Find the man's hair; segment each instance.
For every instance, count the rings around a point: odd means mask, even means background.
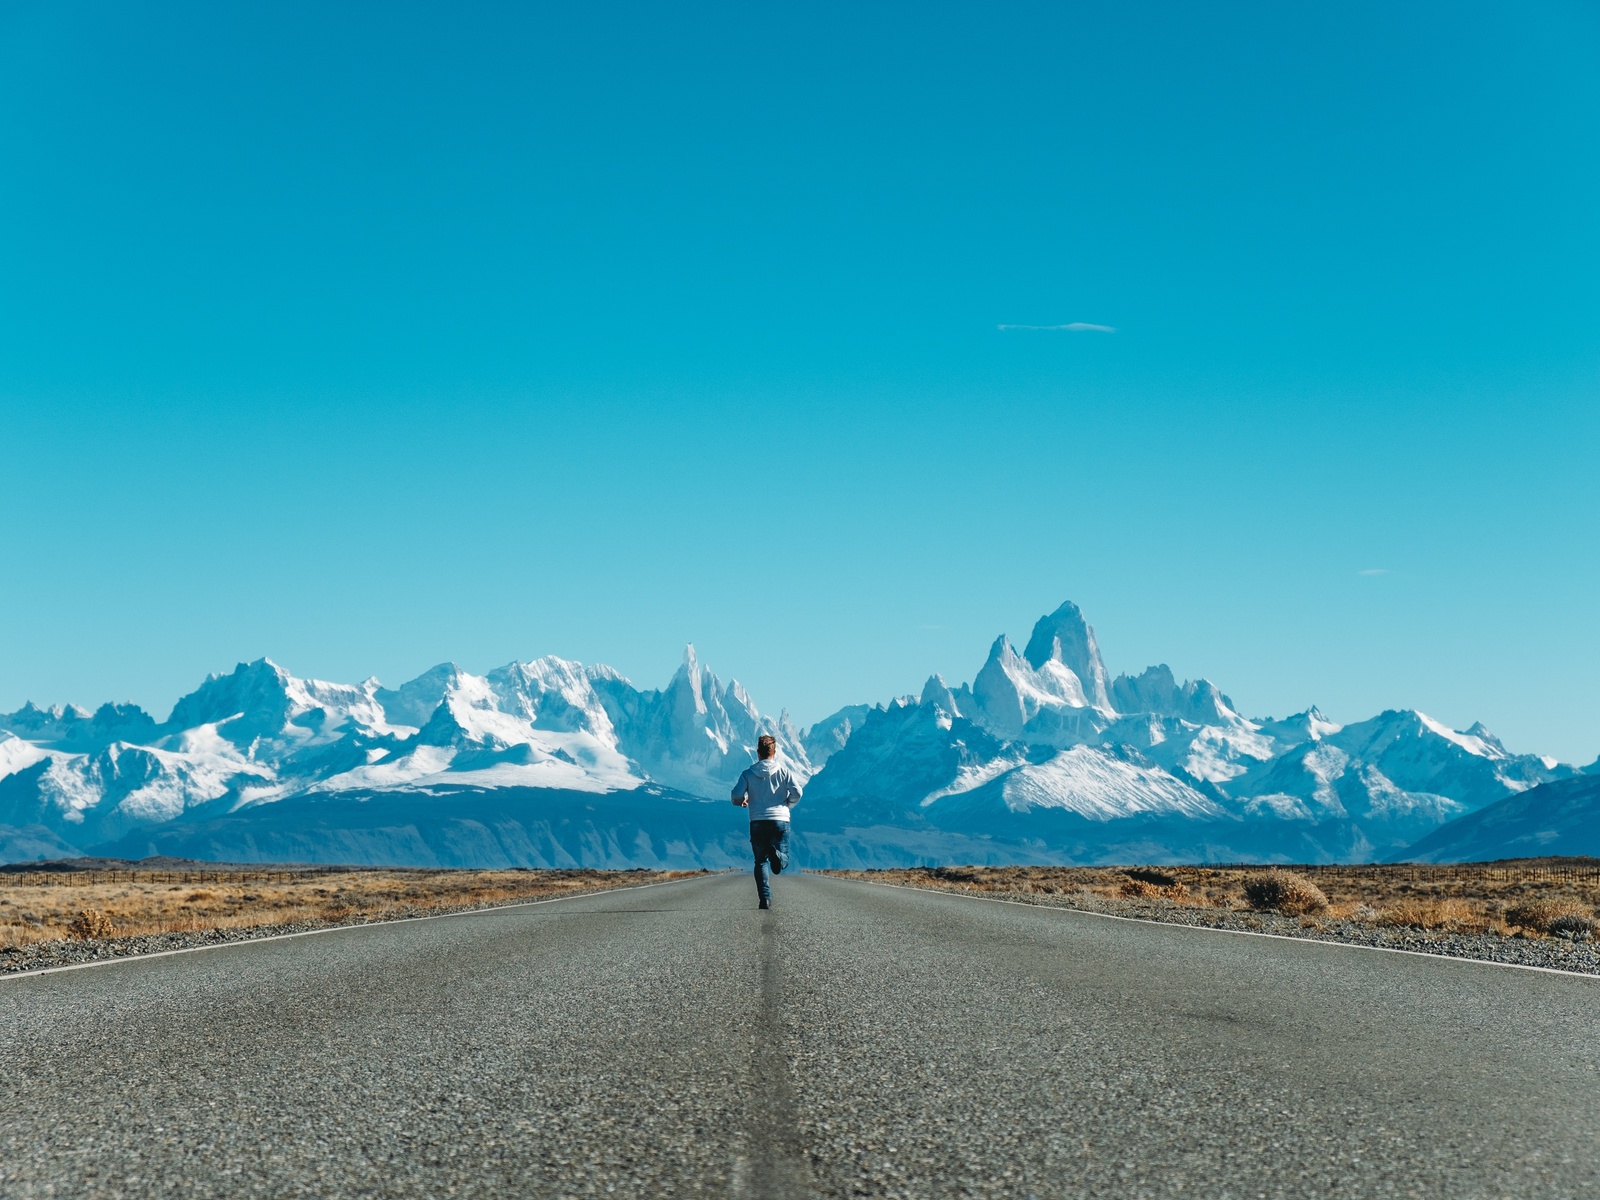
[[[758,737],[757,748],[759,758],[764,759],[770,758],[775,755],[777,747],[776,739],[771,735],[764,735]]]

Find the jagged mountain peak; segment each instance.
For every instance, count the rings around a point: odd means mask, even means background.
[[[76,704],[39,706],[29,699],[19,709],[3,718],[9,723],[29,723],[40,724],[71,720],[87,719],[91,713]]]
[[[1241,722],[1236,705],[1210,681],[1204,678],[1178,683],[1170,667],[1163,663],[1148,667],[1137,676],[1119,675],[1111,684],[1109,697],[1116,712],[1128,714],[1149,713],[1178,717],[1202,724],[1218,723],[1231,724]]]
[[[1468,729],[1464,731],[1465,735],[1475,738],[1503,754],[1508,753],[1502,742],[1480,721],[1473,723]]]
[[[1340,732],[1344,727],[1326,716],[1317,706],[1312,707],[1279,720],[1269,717],[1258,719],[1252,723],[1264,734],[1287,746],[1308,742],[1315,742]]]
[[[685,644],[681,660],[679,672],[692,677],[698,674],[701,668],[696,648],[692,641]]]
[[[754,720],[759,719],[759,711],[743,685],[738,680],[732,679],[726,686],[723,693],[724,708],[736,708],[744,712],[749,719]]]
[[[35,742],[72,743],[88,740],[103,742],[123,728],[138,730],[154,728],[154,721],[138,705],[106,703],[92,713],[74,704],[40,707],[28,700],[12,714],[0,714],[0,729]]]
[[[667,694],[675,697],[675,703],[684,709],[686,713],[703,716],[710,711],[707,694],[715,701],[719,682],[714,675],[703,667],[699,662],[694,646],[690,643],[686,645],[681,664],[665,690]]]
[[[290,693],[294,680],[290,674],[269,658],[263,657],[250,662],[239,662],[231,672],[210,674],[200,687],[177,701],[166,723],[170,728],[183,729],[226,721],[241,715],[254,716],[268,722],[275,720],[281,724],[288,716],[293,705]]]
[[[497,692],[510,693],[526,704],[532,695],[557,691],[572,702],[578,702],[592,693],[592,679],[581,663],[551,655],[527,661],[516,660],[490,672],[486,677]]]
[[[465,673],[455,662],[445,662],[436,665],[393,690],[377,688],[372,693],[376,702],[382,709],[389,724],[396,726],[418,728],[425,726],[446,695],[457,687]]]
[[[1506,758],[1506,751],[1491,734],[1487,740],[1472,732],[1458,731],[1418,710],[1410,709],[1386,710],[1368,721],[1346,726],[1341,735],[1348,739],[1358,738],[1367,746],[1383,744],[1403,739],[1438,739],[1451,744],[1471,755],[1486,759]]]
[[[1091,632],[1074,606],[1068,605],[1040,621],[1030,642],[1032,658],[1017,654],[1005,634],[997,638],[985,663],[971,683],[971,719],[995,735],[1007,739],[1031,739],[1044,744],[1063,746],[1092,739],[1115,715],[1106,694],[1104,670]],[[1090,678],[1087,684],[1073,666],[1076,661]]]
[[[1074,602],[1067,601],[1037,622],[1023,653],[1023,658],[1037,672],[1054,663],[1060,664],[1076,677],[1086,700],[1093,707],[1109,710],[1112,706],[1109,695],[1109,678],[1093,631]]]
[[[962,705],[955,691],[950,687],[941,674],[935,673],[926,681],[920,697],[920,704],[937,707],[954,717],[963,716]]]
[[[1,820],[108,839],[141,824],[181,820],[195,806],[249,808],[313,793],[353,792],[366,799],[516,788],[540,792],[638,792],[642,805],[659,787],[719,799],[769,731],[799,775],[820,774],[806,819],[822,837],[846,837],[866,817],[885,828],[903,819],[931,841],[914,853],[1006,853],[1002,843],[1059,853],[1069,819],[1088,848],[1126,822],[1156,821],[1166,854],[1215,856],[1228,847],[1287,854],[1358,856],[1408,844],[1434,822],[1575,770],[1526,755],[1512,755],[1479,723],[1459,733],[1414,710],[1398,709],[1344,728],[1313,707],[1283,720],[1246,721],[1217,687],[1205,678],[1180,683],[1165,663],[1107,682],[1094,632],[1073,603],[1038,620],[1022,653],[1002,634],[970,686],[932,674],[917,695],[843,709],[801,733],[787,716],[764,717],[737,679],[724,684],[700,660],[692,642],[665,688],[641,691],[614,669],[550,656],[508,663],[480,677],[444,662],[396,689],[300,679],[266,657],[210,677],[159,726],[137,707],[24,709],[0,720]],[[937,840],[944,830],[970,837],[961,851]],[[1148,855],[1140,832],[1115,853]]]
[[[489,673],[486,680],[495,707],[528,723],[534,728],[588,733],[607,741],[614,740],[613,728],[592,676],[580,663],[551,655],[525,662],[514,662]]]
[[[846,706],[802,731],[801,739],[806,755],[814,767],[820,769],[836,751],[844,747],[861,727],[870,713],[882,710],[882,706],[859,704]]]

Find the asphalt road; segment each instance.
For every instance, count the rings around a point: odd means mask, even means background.
[[[1130,922],[805,876],[777,880],[778,909],[758,913],[748,877],[727,875],[468,916],[382,925],[0,982],[0,1196],[39,1196],[1084,1196],[1594,1196],[1600,1193],[1599,980]]]

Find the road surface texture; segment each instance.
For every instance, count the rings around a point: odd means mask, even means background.
[[[724,875],[464,916],[373,926],[0,981],[0,1196],[38,1196],[1082,1196],[1592,1196],[1600,1194],[1599,980],[1134,922],[809,876],[777,880],[778,908],[758,913],[749,877]]]

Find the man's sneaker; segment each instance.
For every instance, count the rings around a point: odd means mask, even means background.
[[[758,904],[759,909],[764,910],[770,909],[772,906],[770,901],[764,900]]]

